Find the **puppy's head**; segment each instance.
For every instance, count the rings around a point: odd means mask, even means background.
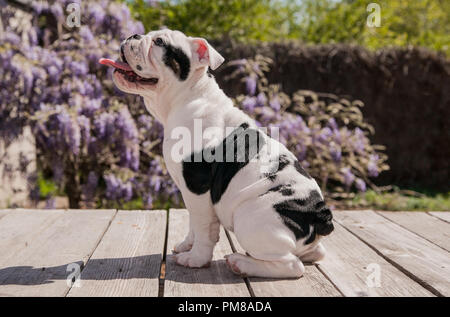
[[[120,44],[120,61],[104,60],[99,61],[103,64],[115,67],[113,78],[116,86],[124,92],[142,95],[146,96],[146,92],[159,92],[162,87],[172,86],[179,87],[189,82],[197,71],[209,67],[214,70],[222,64],[224,59],[205,39],[188,37],[181,32],[164,29],[166,30],[153,31],[145,35],[133,35]]]

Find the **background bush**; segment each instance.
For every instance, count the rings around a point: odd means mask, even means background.
[[[143,23],[148,31],[158,29],[163,26],[173,29],[182,30],[185,34],[204,37],[210,40],[226,38],[245,42],[258,40],[269,41],[289,37],[296,19],[295,15],[297,4],[293,1],[271,0],[217,0],[213,1],[197,0],[155,1],[138,0],[134,1],[127,1],[136,18]]]
[[[360,108],[364,105],[358,100],[352,101],[329,94],[318,94],[311,91],[299,90],[293,93],[291,97],[284,92],[281,84],[271,84],[267,81],[266,74],[270,73],[272,64],[270,59],[257,55],[255,59],[242,59],[230,62],[222,69],[226,72],[228,68],[232,68],[224,79],[241,85],[246,94],[237,95],[235,103],[257,120],[258,125],[268,128],[269,133],[273,127],[279,129],[279,139],[284,144],[295,154],[300,162],[319,183],[325,192],[329,191],[331,196],[338,197],[353,190],[362,192],[366,192],[367,184],[374,186],[369,178],[375,178],[383,171],[389,169],[385,162],[387,157],[381,151],[385,147],[371,144],[368,137],[375,130],[364,120]]]
[[[307,43],[337,43],[358,44],[371,49],[377,49],[389,46],[421,46],[448,53],[450,49],[450,2],[438,0],[418,0],[414,1],[402,0],[382,0],[378,1],[364,0],[346,0],[342,1],[324,0],[301,0],[299,8],[301,18],[297,27],[293,32],[296,37]],[[369,13],[366,8],[370,2],[380,5],[381,19],[380,27],[367,27],[366,23]]]
[[[379,27],[367,27],[368,10],[367,6],[375,1],[367,0],[293,0],[286,1],[276,0],[216,0],[212,1],[194,0],[171,0],[165,1],[127,0],[137,19],[143,22],[146,30],[150,31],[165,26],[169,28],[183,30],[186,34],[206,37],[210,39],[231,39],[241,42],[267,41],[298,40],[303,43],[312,44],[338,43],[357,44],[373,49],[389,46],[421,46],[448,53],[450,48],[450,2],[439,0],[382,0],[374,2],[381,7],[381,23]]]
[[[238,59],[252,57],[256,54],[261,54],[274,60],[271,71],[267,73],[267,81],[281,84],[285,93],[291,96],[299,89],[303,89],[329,93],[345,98],[361,100],[365,105],[361,110],[368,123],[372,124],[377,132],[369,137],[373,143],[386,145],[386,153],[389,158],[388,163],[391,168],[388,172],[382,173],[376,181],[379,185],[395,184],[416,189],[426,188],[448,192],[450,175],[450,129],[450,90],[444,87],[450,87],[450,60],[444,56],[423,48],[386,48],[373,52],[361,47],[340,44],[307,46],[296,43],[273,43],[249,45],[216,42],[226,59]],[[216,74],[220,84],[230,96],[235,96],[245,91],[236,81],[227,80],[227,71]]]

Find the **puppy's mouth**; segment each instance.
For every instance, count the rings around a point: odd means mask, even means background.
[[[158,83],[158,78],[145,78],[140,76],[136,73],[133,70],[130,66],[126,61],[125,59],[122,63],[122,61],[115,61],[111,59],[103,58],[102,57],[99,61],[100,64],[113,67],[115,68],[115,72],[120,72],[118,73],[122,74],[125,79],[126,80],[130,82],[136,82],[144,84],[154,85]]]

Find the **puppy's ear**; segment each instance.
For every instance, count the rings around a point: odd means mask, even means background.
[[[201,38],[190,38],[193,58],[196,63],[198,61],[199,67],[204,66],[209,66],[213,70],[217,69],[224,61],[224,59],[205,39]]]

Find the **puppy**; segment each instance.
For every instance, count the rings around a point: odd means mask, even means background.
[[[180,32],[166,29],[151,32],[146,35],[133,35],[121,44],[121,61],[101,59],[100,63],[114,67],[113,80],[119,89],[128,93],[141,95],[149,112],[164,125],[163,154],[169,173],[180,190],[190,215],[190,230],[184,241],[175,246],[176,263],[189,267],[203,267],[209,265],[219,236],[220,225],[233,232],[240,244],[247,251],[246,255],[236,253],[226,256],[227,264],[235,274],[273,278],[300,277],[304,272],[303,262],[313,262],[322,259],[325,251],[319,240],[333,231],[332,214],[325,204],[319,186],[301,166],[295,156],[276,140],[263,133],[249,116],[234,106],[231,99],[227,97],[208,72],[208,67],[214,70],[222,64],[224,59],[205,39],[189,37]]]

